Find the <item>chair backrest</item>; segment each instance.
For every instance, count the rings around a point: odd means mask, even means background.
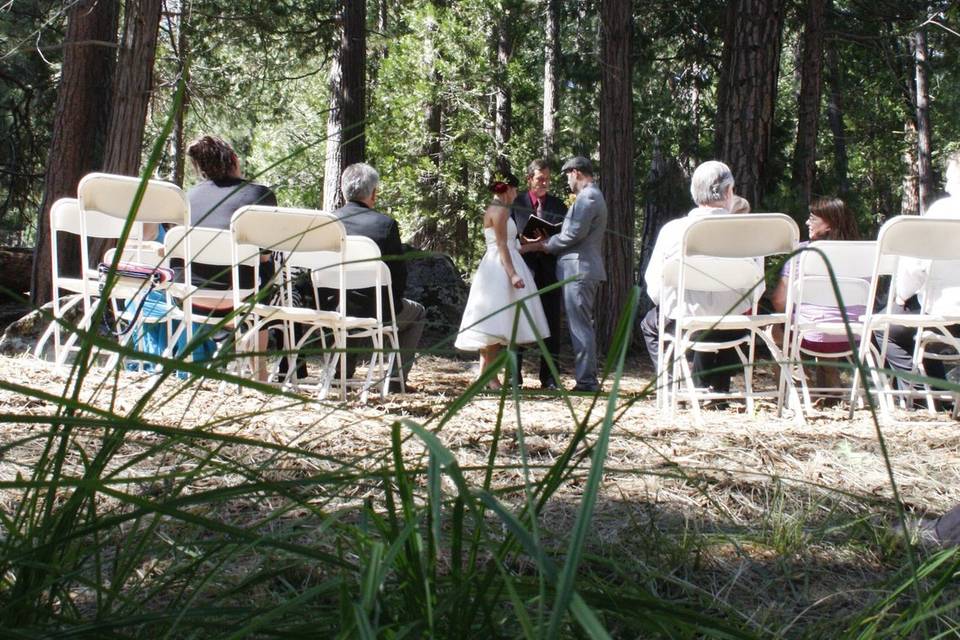
[[[949,282],[953,280],[960,242],[960,218],[937,218],[903,215],[889,219],[881,228],[878,234],[876,255],[874,259],[874,275],[894,274],[889,288],[887,304],[891,304],[898,289],[898,281],[914,269],[914,265],[923,265],[928,274],[921,295],[925,312],[938,305],[940,296],[944,294],[951,296]],[[878,293],[877,279],[875,276],[871,289],[867,310],[868,317],[872,315],[872,309],[876,306]],[[930,291],[932,279],[928,275],[933,273],[938,281],[934,291]]]
[[[390,271],[382,261],[379,247],[372,239],[362,236],[348,235],[346,239],[343,259],[339,253],[331,252],[318,252],[291,257],[289,266],[310,269],[313,287],[334,289],[339,287],[339,274],[341,265],[344,275],[344,289],[351,290],[391,285]]]
[[[80,236],[83,231],[79,201],[74,198],[62,198],[53,203],[50,212],[50,222],[51,234],[58,232],[68,232]],[[124,221],[95,211],[89,211],[84,214],[86,218],[86,232],[88,237],[103,238],[110,238],[119,237],[122,230]]]
[[[681,268],[683,273],[683,285],[685,289],[702,292],[724,292],[749,289],[764,279],[763,265],[761,261],[741,258],[720,258],[713,256],[687,256],[682,262],[671,261],[665,265],[663,273],[663,282],[671,286],[679,286],[681,279]]]
[[[797,292],[795,302],[830,307],[838,307],[839,303],[826,262],[832,267],[840,297],[846,307],[859,306],[866,306],[869,294],[873,262],[876,252],[876,241],[817,241],[810,244],[807,250],[802,251],[797,259],[799,263],[797,273],[793,280]]]
[[[890,219],[881,228],[877,239],[878,257],[889,256],[934,260],[951,260],[957,258],[960,239],[960,219],[949,218],[936,218],[902,215]]]
[[[676,281],[682,299],[685,290],[712,292],[729,292],[754,290],[753,298],[759,297],[760,288],[756,286],[764,280],[762,257],[770,255],[792,252],[798,244],[799,232],[797,225],[788,215],[775,214],[727,215],[712,215],[691,219],[683,233],[679,265],[665,270],[664,282]]]
[[[799,241],[799,229],[791,217],[778,213],[758,213],[747,216],[740,214],[718,215],[705,216],[691,220],[684,233],[682,251],[685,256],[701,255],[723,258],[752,258],[787,253],[795,249]]]
[[[201,227],[185,227],[181,225],[167,230],[165,238],[165,252],[168,259],[181,259],[186,264],[198,263],[216,266],[229,266],[233,264],[231,231],[224,229]],[[239,253],[241,264],[247,266],[255,266],[259,258],[259,249],[250,245],[242,245]],[[191,240],[188,248],[185,238],[189,233]]]
[[[88,212],[97,212],[114,218],[127,219],[141,183],[141,178],[103,173],[91,173],[82,178],[78,187],[78,199],[82,210]],[[148,180],[140,204],[133,218],[139,223],[152,223],[189,224],[190,218],[189,202],[183,190],[173,183],[157,180]]]
[[[249,205],[240,208],[232,215],[230,227],[234,242],[240,245],[246,244],[277,251],[293,253],[297,252],[330,251],[342,252],[346,234],[343,225],[337,217],[325,212],[317,210]]]

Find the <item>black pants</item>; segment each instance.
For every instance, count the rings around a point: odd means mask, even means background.
[[[897,325],[892,325],[889,330],[889,340],[886,351],[886,365],[891,369],[908,373],[913,371],[913,357],[917,332],[916,328]],[[945,367],[941,360],[925,357],[923,363],[927,376],[932,378],[945,379]],[[902,306],[893,303],[889,309],[889,313],[904,314],[919,314],[920,308],[915,296]],[[879,351],[882,347],[883,331],[877,330],[874,334],[874,343]],[[908,390],[914,387],[911,383],[898,377],[897,382],[897,387],[902,390]],[[960,337],[960,325],[952,325],[948,329],[952,335]]]
[[[733,375],[740,367],[740,359],[733,348],[712,352],[693,352],[692,372],[695,383],[699,386],[708,386],[717,392],[724,393],[730,391],[730,381]],[[658,307],[654,307],[644,317],[641,322],[641,328],[650,358],[653,364],[655,371],[659,371],[658,332]],[[693,335],[694,341],[715,342],[731,341],[745,336],[750,332],[739,330],[696,331]],[[673,333],[675,326],[672,320],[667,323],[667,331]]]
[[[563,293],[562,288],[558,287],[548,292],[542,293],[540,297],[550,332],[550,336],[544,339],[544,343],[555,365],[559,369],[558,360],[562,327]],[[537,289],[541,289],[557,282],[556,271],[556,259],[552,256],[533,254],[528,254],[524,256],[525,261],[532,271]],[[540,359],[539,378],[541,385],[557,384],[550,371],[546,358],[541,355]],[[518,385],[522,380],[522,348],[518,352]]]

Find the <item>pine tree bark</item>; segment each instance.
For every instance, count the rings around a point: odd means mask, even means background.
[[[846,133],[844,120],[842,71],[840,67],[836,49],[832,47],[827,50],[827,59],[829,70],[828,78],[829,82],[828,120],[832,135],[834,156],[834,173],[839,195],[844,198],[849,191],[848,160],[846,144]]]
[[[556,138],[558,103],[557,83],[558,79],[558,67],[560,56],[560,21],[559,0],[546,0],[545,22],[544,33],[545,38],[544,53],[543,116],[543,158],[552,159],[556,153]]]
[[[344,204],[340,188],[340,177],[342,162],[341,144],[342,126],[342,80],[341,51],[338,49],[332,54],[328,79],[329,103],[324,174],[323,203],[323,210],[330,212],[336,210]]]
[[[328,83],[330,94],[330,108],[328,116],[323,201],[323,210],[332,211],[345,204],[340,189],[340,175],[347,166],[365,160],[365,100],[366,78],[366,3],[346,0],[341,5],[340,12],[341,36],[339,46],[332,57]]]
[[[730,165],[735,177],[737,193],[747,198],[756,210],[760,207],[764,194],[777,91],[777,84],[784,17],[785,0],[736,0],[729,2],[719,91],[717,121],[717,147],[719,159]]]
[[[341,171],[348,165],[366,160],[365,128],[366,110],[366,69],[367,65],[366,46],[366,2],[346,1],[344,11],[344,18],[341,42],[341,62],[343,106],[342,111],[343,124],[342,161]]]
[[[821,97],[824,35],[824,20],[826,0],[809,0],[807,4],[800,69],[801,79],[798,103],[798,122],[792,174],[793,182],[801,201],[803,212],[808,208],[816,177],[817,142]]]
[[[185,120],[189,109],[189,93],[185,91],[177,112],[174,127],[174,182],[183,188],[185,178],[186,136]],[[190,42],[187,26],[189,19],[191,4],[190,0],[180,0],[177,18],[177,48],[176,53],[179,72],[186,86],[189,86],[190,77],[189,70]]]
[[[31,304],[39,305],[49,301],[52,295],[49,214],[53,202],[62,197],[76,197],[77,184],[84,174],[99,168],[103,155],[103,144],[109,119],[111,82],[116,54],[118,13],[116,3],[93,0],[81,0],[73,5],[68,12],[63,64],[57,96],[51,141],[44,184],[44,195],[37,219],[37,230],[31,279]],[[80,273],[79,243],[62,238],[58,246],[61,269],[67,272]]]
[[[448,230],[441,231],[441,226],[438,220],[447,220],[447,216],[443,216],[444,200],[441,190],[441,172],[444,160],[442,140],[444,121],[444,112],[440,89],[444,80],[442,73],[437,64],[436,33],[440,30],[437,21],[446,6],[446,0],[431,0],[431,4],[436,14],[434,20],[428,27],[429,32],[424,43],[424,67],[430,70],[432,90],[424,109],[424,121],[426,136],[422,150],[423,155],[430,159],[431,169],[420,178],[420,207],[425,213],[411,239],[411,244],[424,250],[443,251],[449,247],[448,239],[451,234]]]
[[[598,347],[605,352],[609,347],[619,318],[634,283],[633,243],[635,222],[635,202],[632,82],[632,2],[625,0],[603,0],[601,4],[601,89],[600,112],[600,163],[602,170],[600,185],[608,207],[608,218],[604,252],[607,280],[600,289],[596,309]]]
[[[646,178],[643,226],[641,239],[639,275],[638,279],[641,283],[660,231],[667,222],[685,215],[690,208],[685,204],[689,202],[688,179],[679,163],[675,158],[664,156],[661,151],[659,141],[654,139],[651,166]],[[654,304],[645,294],[640,300],[638,318],[642,318]]]
[[[128,0],[125,4],[125,24],[113,84],[112,103],[104,161],[104,171],[111,173],[137,176],[140,167],[146,118],[152,89],[153,73],[162,0]]]
[[[917,148],[916,152],[919,213],[923,214],[932,199],[934,191],[931,146],[931,126],[929,108],[928,77],[927,63],[928,53],[926,34],[922,27],[912,34],[911,44],[914,60],[916,92],[916,116],[917,124],[916,128]]]
[[[502,173],[507,173],[511,171],[510,163],[505,153],[505,147],[510,142],[512,123],[512,111],[511,94],[508,73],[508,67],[512,53],[512,49],[509,29],[511,18],[508,9],[504,8],[499,17],[496,24],[496,60],[497,72],[495,89],[494,139],[496,152],[496,163],[498,171]]]

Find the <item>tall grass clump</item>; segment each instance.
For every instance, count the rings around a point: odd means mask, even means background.
[[[609,394],[558,400],[563,420],[549,426],[562,434],[561,446],[549,456],[534,452],[528,397],[509,385],[493,397],[482,391],[494,374],[514,375],[517,355],[508,348],[481,378],[423,419],[399,418],[359,405],[315,401],[184,358],[148,356],[89,332],[62,389],[0,381],[2,392],[27,399],[22,410],[0,415],[7,436],[0,444],[0,628],[4,637],[176,638],[307,637],[416,638],[716,638],[805,637],[869,638],[948,637],[956,634],[958,553],[948,549],[911,560],[904,547],[892,543],[870,514],[888,503],[782,477],[765,477],[750,509],[762,511],[750,521],[723,498],[763,472],[736,474],[672,456],[669,437],[652,433],[657,429],[687,429],[687,424],[645,424],[640,434],[627,425],[629,413],[648,400],[646,392],[626,394],[622,388],[640,291],[634,287],[613,338],[604,375]],[[808,608],[786,607],[832,569],[817,564],[811,548],[869,557],[888,568],[850,594],[844,581],[831,593],[810,596]],[[726,519],[663,510],[656,504],[617,506],[617,493],[629,482],[671,483]],[[493,407],[480,452],[467,463],[448,433],[472,404]],[[161,373],[143,378],[94,366],[98,351],[153,361]],[[656,453],[657,464],[612,463],[615,437]],[[620,537],[597,533],[613,519]],[[158,142],[143,175],[151,173],[162,143]],[[847,608],[826,606],[841,599]]]

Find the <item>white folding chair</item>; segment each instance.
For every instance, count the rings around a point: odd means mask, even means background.
[[[315,288],[338,289],[340,269],[344,271],[344,286],[345,290],[374,289],[375,312],[366,324],[355,323],[347,333],[347,339],[370,338],[373,344],[367,370],[367,380],[361,383],[363,389],[362,398],[365,402],[367,391],[375,381],[381,385],[381,396],[386,398],[391,380],[397,380],[404,391],[404,382],[400,373],[393,377],[394,365],[399,373],[402,369],[391,276],[388,266],[382,261],[379,246],[371,238],[350,235],[346,237],[345,262],[340,263],[341,256],[333,252],[316,253],[307,260],[290,265],[310,270],[312,283]],[[391,347],[384,365],[384,337],[390,339]],[[387,290],[387,305],[383,304],[383,288]],[[389,318],[383,318],[384,307],[389,312]]]
[[[235,330],[238,318],[225,323],[217,310],[226,307],[233,310],[234,298],[232,273],[233,257],[233,245],[230,231],[225,229],[177,226],[167,231],[165,238],[165,256],[168,263],[175,266],[177,261],[182,263],[182,276],[169,286],[167,293],[179,306],[182,323],[169,342],[171,349],[184,333],[187,345],[193,340],[193,323],[212,325],[224,324],[226,329]],[[238,296],[243,300],[254,295],[258,289],[256,279],[259,267],[259,252],[255,247],[241,246],[238,251],[240,258],[240,266],[249,269],[253,280],[251,285],[240,289]],[[211,275],[221,281],[228,278],[230,285],[225,288],[215,287],[208,281],[195,286],[194,268],[198,263],[215,269],[219,268],[223,273]],[[196,305],[200,305],[210,312],[201,312]],[[188,234],[192,240],[189,244],[185,241]],[[193,354],[186,354],[185,358],[190,359]]]
[[[81,244],[81,273],[75,276],[66,276],[61,273],[58,246],[64,240],[60,238],[60,233],[70,233],[81,239],[83,231],[78,200],[71,198],[60,198],[50,208],[50,237],[53,319],[39,339],[34,351],[34,357],[41,357],[50,338],[54,338],[54,357],[56,363],[63,364],[69,352],[75,349],[77,333],[73,331],[64,343],[60,322],[75,306],[82,305],[82,320],[89,317],[93,299],[98,293],[98,274],[96,268],[90,267],[86,243]],[[87,237],[110,238],[118,236],[123,222],[107,216],[91,215],[87,223]],[[61,300],[61,291],[65,291],[69,294]],[[81,319],[79,329],[86,329]]]
[[[925,398],[929,410],[934,413],[934,396],[956,400],[955,394],[943,392],[934,393],[928,384],[922,389],[896,389],[883,367],[888,345],[891,326],[911,327],[917,334],[912,374],[925,376],[921,355],[925,354],[934,341],[947,345],[956,353],[960,353],[960,341],[949,332],[951,326],[960,324],[960,312],[951,301],[957,299],[960,288],[960,262],[957,257],[960,244],[960,219],[951,219],[909,216],[898,216],[887,221],[878,233],[877,250],[874,260],[874,275],[866,314],[863,319],[865,336],[881,332],[878,355],[869,348],[869,341],[861,341],[858,358],[869,367],[874,388],[880,399],[879,406],[888,418],[896,397],[907,403],[917,397]],[[906,266],[919,263],[926,271],[925,283],[918,296],[922,302],[920,312],[915,314],[875,312],[878,293],[877,275],[890,263],[894,263],[885,309],[891,308],[900,278],[906,277]]]
[[[851,398],[852,388],[810,387],[804,365],[804,358],[833,359],[844,359],[850,362],[857,352],[857,346],[863,337],[863,325],[861,319],[868,302],[876,245],[875,241],[817,241],[812,243],[794,259],[795,276],[792,281],[795,291],[793,300],[794,316],[787,358],[799,374],[804,410],[807,414],[813,410],[811,395]],[[819,308],[834,313],[841,307],[847,311],[850,329],[856,344],[847,343],[847,325],[841,321],[810,320],[803,316],[810,314],[816,315]],[[816,342],[806,340],[813,334],[838,337],[846,348],[838,349],[818,348]],[[828,264],[832,269],[839,297],[835,291]]]
[[[753,214],[749,215],[714,215],[691,219],[683,234],[679,256],[669,257],[663,268],[664,287],[675,287],[677,292],[673,334],[668,333],[666,311],[661,305],[660,320],[661,352],[659,378],[666,393],[660,408],[673,413],[678,403],[681,382],[685,381],[687,399],[697,420],[701,421],[700,400],[741,398],[746,400],[748,411],[752,413],[754,397],[775,396],[781,410],[785,390],[795,394],[783,357],[789,334],[788,319],[792,304],[792,293],[788,291],[787,310],[783,313],[758,315],[758,304],[763,291],[764,275],[763,258],[770,255],[791,253],[798,244],[799,232],[795,222],[784,214]],[[687,361],[687,351],[716,351],[733,348],[744,367],[745,391],[733,393],[714,392],[697,388]],[[753,371],[755,360],[755,344],[757,337],[763,341],[780,370],[777,391],[757,393],[753,387]],[[687,308],[688,294],[720,293],[743,299],[723,315],[692,315]],[[696,339],[694,335],[707,330],[735,330],[744,332],[743,338],[711,342]],[[772,331],[777,324],[784,327],[784,349],[775,344]],[[749,314],[734,313],[745,306],[751,310]]]
[[[239,265],[241,261],[241,246],[246,245],[279,252],[283,255],[283,265],[288,302],[292,297],[292,281],[291,265],[309,262],[309,254],[320,252],[336,252],[339,256],[339,264],[343,265],[345,261],[346,232],[342,224],[336,217],[322,211],[253,205],[244,207],[234,213],[231,220],[231,229],[233,252],[234,306],[250,316],[249,328],[238,332],[237,345],[242,349],[256,333],[272,322],[281,322],[285,328],[289,347],[298,351],[317,331],[330,330],[334,341],[334,351],[322,378],[320,393],[323,398],[329,389],[336,364],[340,365],[341,398],[346,400],[346,361],[343,355],[346,348],[345,338],[348,331],[354,328],[371,324],[369,319],[351,318],[345,314],[345,274],[342,267],[338,268],[338,290],[341,302],[339,311],[327,311],[297,307],[287,304],[269,304],[253,300],[245,302],[239,298]],[[294,344],[292,326],[296,323],[306,325],[309,330]]]
[[[148,180],[135,210],[134,204],[142,182],[141,178],[102,173],[90,173],[81,180],[78,187],[78,203],[81,214],[81,247],[85,246],[91,236],[88,222],[96,217],[109,217],[121,222],[121,228],[128,217],[132,215],[134,222],[128,242],[123,248],[122,259],[140,262],[152,266],[159,260],[154,243],[144,242],[144,225],[157,225],[162,224],[189,225],[190,215],[189,202],[183,190],[173,183],[157,180]],[[109,296],[115,308],[122,310],[128,308],[126,302],[136,300],[147,293],[148,285],[143,279],[117,278]],[[122,343],[127,343],[143,318],[126,316],[128,324]],[[111,365],[118,359],[118,355],[111,358]],[[121,311],[120,320],[126,318]]]

